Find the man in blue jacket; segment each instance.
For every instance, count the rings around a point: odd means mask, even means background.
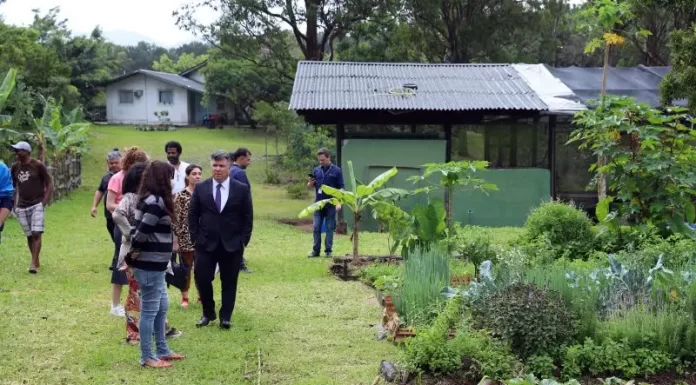
[[[251,152],[247,148],[241,147],[231,154],[231,158],[233,162],[232,166],[230,168],[230,177],[238,181],[247,185],[251,191],[250,183],[245,171],[251,160]],[[247,260],[243,259],[241,267],[241,271],[247,273],[253,273],[247,266],[246,261]]]
[[[328,149],[322,148],[316,154],[320,165],[314,169],[307,186],[315,189],[316,195],[316,201],[333,198],[321,190],[323,186],[329,186],[339,190],[344,188],[344,182],[342,172],[340,168],[332,163],[330,154]],[[330,257],[332,253],[333,237],[336,226],[336,211],[342,209],[340,205],[335,206],[331,204],[327,204],[320,210],[315,211],[313,221],[313,233],[314,239],[312,252],[309,255],[310,258],[318,257],[321,250],[321,239],[322,225],[324,221],[326,225],[325,248],[326,257]]]
[[[13,198],[14,194],[14,189],[11,175],[9,169],[4,162],[0,162],[0,235],[4,228],[4,223],[7,217],[9,216],[14,204]]]

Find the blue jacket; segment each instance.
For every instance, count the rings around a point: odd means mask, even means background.
[[[325,185],[338,189],[344,189],[344,183],[342,171],[338,166],[332,164],[325,168],[319,166],[315,168],[312,173],[316,179],[315,189],[316,195],[316,201],[333,198],[331,196],[324,193],[320,188]]]
[[[10,171],[6,164],[0,161],[0,198],[5,198],[9,197],[12,198],[14,193],[14,189],[11,176]]]
[[[247,177],[245,170],[235,164],[233,164],[230,169],[230,176],[231,178],[236,180],[247,185],[251,189],[250,183]]]

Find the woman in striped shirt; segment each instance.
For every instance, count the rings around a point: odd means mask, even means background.
[[[131,231],[131,253],[125,258],[128,265],[132,267],[134,276],[140,289],[141,305],[141,315],[139,323],[141,356],[140,365],[157,368],[171,367],[173,365],[168,361],[181,360],[184,356],[169,350],[165,335],[166,329],[165,325],[169,303],[165,277],[167,267],[172,256],[173,246],[172,220],[174,216],[173,209],[171,180],[175,171],[169,163],[154,160],[145,171],[139,191],[140,201],[135,212],[134,225]],[[157,354],[152,354],[152,339],[154,333]]]

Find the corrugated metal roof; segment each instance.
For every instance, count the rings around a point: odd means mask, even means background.
[[[446,111],[487,110],[530,110],[543,111],[549,108],[511,66],[506,64],[440,64],[394,63],[328,62],[301,61],[298,66],[289,107],[294,110],[423,110]],[[392,95],[389,90],[402,87],[406,84],[415,84],[418,88],[413,96]]]
[[[636,67],[612,67],[608,68],[606,94],[633,97],[637,102],[649,104],[656,107],[660,105],[660,84],[664,76],[670,71],[672,67],[649,67],[640,65]],[[572,66],[563,68],[559,68],[547,66],[548,70],[571,89],[579,101],[586,103],[590,100],[598,100],[601,95],[602,71],[602,67],[593,67],[589,68]],[[675,100],[674,105],[687,105],[685,100]]]
[[[195,92],[202,93],[206,92],[204,84],[183,76],[176,74],[154,71],[150,70],[140,69],[125,75],[120,76],[110,80],[106,84],[111,84],[122,80],[138,74],[141,74],[152,77],[167,83],[182,87]]]

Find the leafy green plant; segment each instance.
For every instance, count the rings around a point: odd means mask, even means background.
[[[433,311],[442,300],[441,291],[450,284],[450,259],[444,247],[434,247],[426,249],[417,246],[405,259],[404,263],[405,267],[402,286],[400,292],[395,301],[396,306],[406,323],[414,324],[418,321],[428,321]]]
[[[696,208],[693,203],[696,192],[691,186],[696,185],[696,171],[693,166],[696,161],[696,149],[692,144],[696,131],[682,107],[663,112],[643,103],[636,103],[634,99],[623,97],[607,97],[601,105],[577,114],[575,120],[578,129],[572,133],[570,142],[579,142],[579,148],[590,150],[594,156],[607,160],[606,164],[598,162],[592,165],[590,170],[609,179],[608,190],[616,205],[617,216],[634,224],[652,225],[658,227],[664,235],[680,233],[693,238],[695,233],[685,225],[686,221],[693,223],[696,218]],[[603,208],[602,221],[607,222],[608,213]],[[603,205],[609,204],[602,199]]]
[[[357,263],[359,254],[359,228],[363,213],[366,209],[371,208],[381,202],[398,200],[410,194],[405,190],[393,188],[382,188],[398,171],[395,167],[378,176],[367,185],[358,184],[354,173],[352,161],[347,161],[348,177],[348,184],[351,190],[340,190],[327,186],[321,187],[324,193],[333,197],[331,198],[318,201],[309,206],[300,212],[299,217],[305,217],[322,208],[327,204],[339,205],[350,210],[354,216],[354,220],[352,233],[353,247],[353,261]]]
[[[495,262],[497,253],[491,243],[490,231],[482,227],[470,226],[463,227],[458,223],[453,226],[454,233],[447,239],[451,249],[462,254],[460,255],[474,265],[475,269],[474,273],[477,278],[479,273],[478,268],[480,264],[487,260]]]
[[[307,194],[307,188],[305,183],[300,182],[294,183],[287,186],[286,189],[288,196],[292,199],[296,199],[298,200],[306,198]]]
[[[10,69],[6,74],[3,81],[0,85],[0,112],[2,112],[6,102],[15,86],[16,77],[16,73],[17,73],[15,69]],[[0,115],[0,127],[6,127],[9,123],[12,117],[5,115]]]
[[[449,232],[446,223],[445,203],[440,199],[431,199],[425,204],[418,204],[414,206],[410,215],[404,213],[400,213],[391,217],[394,219],[391,223],[390,232],[394,239],[391,252],[393,253],[401,246],[401,255],[406,256],[418,247],[426,249],[446,240]],[[381,211],[384,204],[377,206]]]
[[[514,284],[487,297],[482,301],[475,302],[472,308],[472,315],[476,327],[489,330],[493,336],[509,343],[513,351],[524,358],[539,354],[543,354],[553,352],[564,344],[570,341],[575,333],[576,325],[573,314],[569,311],[559,299],[540,289],[528,284]]]
[[[547,355],[536,355],[528,358],[526,362],[526,372],[544,378],[552,378],[556,369],[553,358]]]
[[[438,185],[432,186],[427,186],[416,190],[416,192],[424,192],[429,193],[434,190],[440,188],[444,189],[446,206],[445,209],[448,227],[453,225],[452,217],[453,209],[453,194],[457,191],[469,191],[478,190],[485,193],[498,190],[497,186],[493,184],[487,183],[481,178],[476,176],[477,172],[484,170],[488,167],[488,161],[452,161],[445,163],[429,163],[423,165],[424,169],[423,173],[418,176],[413,176],[407,179],[416,183],[427,182],[434,176],[439,176]]]
[[[653,374],[668,369],[672,366],[672,361],[668,355],[659,351],[644,348],[634,349],[625,341],[618,342],[608,339],[599,344],[588,338],[582,345],[574,345],[567,348],[563,360],[563,374],[568,378],[577,378],[587,372],[594,376],[601,375],[619,375],[631,378],[636,376]]]
[[[281,184],[282,180],[281,182],[280,174],[276,171],[272,169],[269,168],[265,170],[265,181],[263,181],[267,184],[276,185]]]
[[[525,222],[525,238],[532,242],[545,238],[554,249],[557,259],[564,256],[570,259],[581,259],[586,258],[593,245],[594,235],[592,231],[592,223],[584,212],[569,204],[551,201],[545,203],[534,209]]]

